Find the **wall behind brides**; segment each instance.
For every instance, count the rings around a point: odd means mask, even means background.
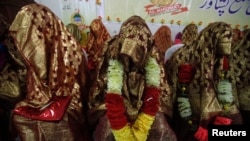
[[[111,35],[117,34],[122,23],[124,21],[129,17],[133,15],[138,15],[146,20],[153,34],[162,24],[166,25],[170,27],[172,31],[172,38],[174,38],[177,33],[183,30],[186,25],[192,22],[198,25],[200,30],[209,24],[216,21],[223,21],[229,23],[234,28],[238,28],[242,30],[249,27],[250,21],[250,0],[179,0],[137,0],[139,1],[131,0],[60,0],[34,0],[37,2],[45,5],[49,7],[53,12],[57,14],[60,19],[66,24],[72,23],[76,23],[83,29],[88,30],[88,26],[94,18],[102,18],[102,20]]]

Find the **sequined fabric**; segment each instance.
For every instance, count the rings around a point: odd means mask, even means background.
[[[160,103],[161,101],[160,112],[164,116],[157,116],[156,120],[150,132],[153,136],[149,135],[148,140],[164,140],[166,136],[170,136],[171,140],[175,140],[175,134],[173,134],[172,129],[164,124],[162,124],[162,128],[158,128],[160,123],[164,122],[167,123],[166,118],[170,118],[172,115],[172,94],[167,83],[166,84],[165,72],[162,59],[160,59],[159,54],[155,48],[153,38],[151,33],[148,27],[145,22],[141,17],[137,16],[132,16],[125,21],[121,26],[119,34],[113,37],[106,41],[103,48],[99,59],[99,63],[97,67],[97,79],[95,79],[93,84],[90,90],[89,105],[89,120],[93,129],[93,135],[94,139],[99,141],[101,135],[103,138],[100,140],[114,140],[106,117],[105,112],[106,108],[104,104],[105,93],[107,88],[107,73],[108,63],[109,59],[118,59],[123,63],[125,72],[123,82],[122,94],[124,98],[124,102],[126,109],[126,114],[129,121],[132,122],[137,118],[140,109],[142,105],[142,98],[145,86],[145,72],[144,67],[148,56],[150,55],[156,58],[161,68],[161,80],[160,84],[161,94]]]
[[[182,43],[187,45],[191,44],[195,39],[196,41],[196,39],[198,35],[198,26],[196,24],[190,23],[192,24],[188,24],[187,27],[186,25],[182,32],[181,39]]]
[[[171,57],[172,58],[168,57],[169,61],[165,62],[167,64],[165,65],[167,70],[166,71],[168,75],[167,80],[168,78],[168,83],[169,83],[174,94],[175,95],[177,88],[176,89],[177,84],[178,68],[180,64],[188,62],[189,56],[192,52],[193,48],[193,46],[189,45],[194,41],[195,41],[198,35],[198,29],[197,25],[191,23],[184,28],[181,34],[181,40],[183,40],[181,45],[178,47],[172,46],[175,48],[171,48],[170,46],[169,50],[173,50],[172,49],[175,51],[169,51],[172,52],[169,56],[173,56]],[[179,48],[183,48],[184,49],[179,49]],[[179,35],[180,37],[180,34]],[[167,51],[168,53],[168,50]]]
[[[236,87],[235,89],[239,98],[239,106],[242,111],[243,120],[244,124],[250,125],[249,119],[250,107],[249,102],[250,104],[250,98],[249,100],[250,94],[250,29],[246,29],[242,31],[243,33],[242,39],[238,41],[238,44],[233,47],[233,50],[232,55],[230,59],[230,63],[232,71],[231,75],[228,77],[231,77],[232,80],[236,82]]]
[[[14,124],[18,130],[21,140],[75,140],[81,138],[78,140],[87,140],[87,137],[83,137],[85,132],[81,134],[73,134],[73,129],[69,126],[74,126],[74,128],[87,128],[86,125],[85,118],[83,115],[83,110],[86,110],[82,103],[84,95],[86,95],[88,91],[86,87],[86,81],[87,77],[85,72],[86,70],[86,61],[84,57],[80,46],[58,17],[55,16],[52,11],[43,5],[35,4],[32,4],[25,6],[19,11],[10,28],[10,34],[14,40],[17,50],[21,55],[24,60],[27,67],[27,79],[26,77],[27,91],[26,98],[20,102],[16,104],[16,108],[26,106],[36,108],[40,108],[46,105],[56,96],[71,96],[72,98],[65,112],[62,123],[64,124],[63,130],[59,130],[55,132],[58,127],[59,129],[60,124],[56,122],[49,122],[49,123],[21,117],[18,115],[14,115]],[[70,121],[73,121],[74,125],[69,125]],[[32,136],[27,133],[33,132]],[[34,125],[29,124],[34,121]],[[50,128],[54,130],[46,130]],[[32,127],[37,126],[36,129]]]
[[[99,55],[103,47],[105,41],[109,39],[111,37],[109,33],[104,25],[101,20],[102,19],[95,19],[91,22],[90,27],[90,31],[88,35],[88,39],[87,44],[85,49],[88,56],[89,67],[91,70],[95,70],[96,67],[98,62]]]
[[[227,23],[220,22],[216,22],[209,25],[200,32],[196,40],[190,44],[185,45],[181,48],[175,52],[168,62],[166,66],[168,71],[170,85],[173,86],[173,91],[177,96],[177,89],[178,78],[177,76],[178,72],[178,68],[181,64],[188,63],[194,66],[196,71],[192,80],[188,86],[187,85],[188,96],[191,106],[192,111],[191,124],[184,120],[179,117],[179,113],[176,109],[174,116],[175,131],[179,140],[187,141],[188,140],[195,140],[193,135],[199,125],[206,127],[209,122],[210,124],[214,117],[218,115],[222,115],[233,119],[233,124],[241,124],[241,117],[239,114],[238,100],[237,95],[233,91],[234,99],[234,103],[230,107],[228,111],[230,111],[225,113],[222,107],[217,98],[217,89],[216,87],[219,80],[221,69],[219,65],[220,59],[225,55],[230,55],[231,51],[232,30]],[[227,73],[231,73],[230,71]]]

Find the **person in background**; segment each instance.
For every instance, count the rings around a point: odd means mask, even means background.
[[[67,25],[66,26],[69,31],[74,37],[76,40],[76,41],[80,43],[82,37],[81,36],[81,31],[79,29],[78,25],[77,25],[73,23],[70,23]]]
[[[73,23],[70,23],[67,25],[66,26],[69,31],[80,45],[81,45],[82,35],[82,33],[80,29],[79,30],[79,26]],[[88,62],[88,57],[86,52],[84,48],[82,46],[82,50],[85,57]]]
[[[100,57],[102,48],[103,48],[104,44],[107,40],[111,38],[111,36],[107,30],[101,19],[97,18],[99,19],[94,19],[90,24],[89,29],[90,27],[90,33],[89,31],[87,43],[85,49],[88,56],[88,67],[90,72],[90,76],[91,82],[93,82],[96,76],[95,77],[98,62],[99,62],[98,58]]]
[[[165,51],[164,62],[165,65],[166,63],[166,62],[171,56],[174,52],[183,46],[185,45],[183,44],[181,39],[182,33],[180,32],[178,32],[174,41],[174,44],[169,48]]]
[[[29,4],[21,8],[9,28],[9,35],[13,40],[16,49],[21,55],[27,68],[26,87],[27,91],[24,99],[17,103],[13,111],[13,124],[17,130],[18,135],[21,141],[42,141],[47,140],[58,141],[89,141],[88,128],[85,113],[87,109],[82,102],[87,102],[84,98],[88,93],[87,81],[88,81],[86,60],[82,52],[81,47],[59,18],[47,7],[39,4]]]
[[[176,137],[169,124],[172,114],[172,96],[168,84],[165,82],[166,78],[163,62],[155,46],[153,37],[145,21],[140,17],[135,15],[130,17],[122,23],[119,34],[106,41],[98,59],[99,61],[97,68],[97,76],[93,84],[90,89],[89,100],[89,119],[94,130],[92,136],[95,141],[122,141],[126,140],[155,141],[155,140],[160,141],[166,140],[171,141],[176,141]]]
[[[226,76],[231,73],[229,62],[229,56],[231,55],[232,29],[226,22],[213,22],[202,30],[194,41],[190,44],[185,45],[174,53],[167,63],[168,78],[169,85],[173,86],[172,89],[175,95],[173,128],[179,141],[203,141],[208,140],[208,132],[207,128],[209,124],[220,125],[242,124],[242,118],[239,109],[239,100],[237,95],[233,90],[234,80]]]
[[[198,35],[198,26],[195,24],[191,23],[189,24],[183,29],[182,33],[177,33],[175,40],[174,45],[170,47],[170,48],[166,50],[165,55],[164,62],[166,65],[167,60],[171,57],[174,52],[185,45],[189,45],[195,40]]]
[[[159,54],[162,56],[160,57],[164,59],[164,57],[166,50],[172,46],[173,44],[173,42],[171,38],[171,30],[168,26],[164,25],[162,25],[155,33],[154,35],[155,45],[159,51]]]
[[[250,100],[250,51],[250,29],[248,28],[249,29],[244,29],[242,32],[242,39],[237,42],[232,48],[232,54],[229,59],[230,64],[230,68],[232,71],[231,73],[227,75],[227,77],[231,77],[234,82],[235,80],[236,84],[236,86],[232,88],[236,93],[239,99],[239,106],[241,111],[243,122],[244,125],[249,126],[250,124],[249,117],[250,119],[250,104],[249,106]]]

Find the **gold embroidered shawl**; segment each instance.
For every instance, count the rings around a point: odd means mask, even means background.
[[[86,48],[85,47],[86,52],[88,55],[89,66],[91,65],[90,69],[95,69],[95,68],[97,65],[99,60],[98,59],[100,53],[103,47],[105,41],[112,37],[110,35],[109,33],[104,25],[101,20],[102,19],[95,19],[91,22],[90,27],[90,31],[88,35],[88,38]]]
[[[142,104],[141,98],[145,87],[145,78],[144,74],[145,72],[144,67],[146,59],[150,55],[158,59],[161,69],[161,111],[171,118],[172,114],[172,94],[166,81],[165,70],[163,64],[163,60],[159,58],[159,53],[155,50],[154,41],[152,35],[149,29],[144,20],[137,16],[132,16],[122,24],[119,34],[106,41],[99,58],[99,63],[97,67],[97,75],[96,79],[90,90],[89,108],[91,114],[96,113],[102,113],[103,110],[105,110],[104,100],[107,82],[106,73],[109,59],[118,59],[122,61],[124,65],[125,72],[124,79],[123,88],[122,92],[125,99],[125,104],[127,108],[127,114],[130,120],[134,120],[137,116],[139,110]],[[99,117],[97,116],[90,116],[93,117]],[[94,120],[93,118],[90,120]]]
[[[218,59],[223,55],[230,55],[231,51],[232,30],[227,23],[221,22],[216,22],[209,25],[202,30],[194,42],[181,48],[175,52],[169,60],[166,66],[167,68],[169,81],[173,91],[176,95],[176,89],[178,81],[178,69],[179,65],[185,63],[189,63],[195,66],[196,71],[193,79],[187,88],[189,93],[188,95],[190,102],[194,119],[199,122],[203,120],[209,120],[222,112],[222,108],[217,99],[217,93],[216,86],[218,82],[219,75]],[[230,114],[234,114],[238,113],[237,106],[238,101],[237,97],[234,92],[235,100],[235,104],[232,108]]]
[[[232,75],[233,75],[232,80],[236,82],[236,90],[239,97],[239,101],[240,107],[241,110],[250,111],[250,103],[249,105],[250,99],[249,100],[250,92],[250,39],[249,37],[250,33],[250,29],[247,29],[243,31],[243,34],[242,39],[237,42],[239,43],[234,45],[236,46],[234,46],[230,62],[230,64],[232,67],[233,72]]]
[[[68,108],[68,111],[74,110],[72,111],[82,112],[82,95],[87,93],[84,91],[86,83],[85,81],[86,77],[84,66],[85,62],[81,48],[77,42],[58,17],[53,14],[49,8],[36,4],[32,4],[23,7],[18,13],[11,26],[10,27],[10,34],[13,38],[18,51],[19,51],[25,61],[28,70],[27,73],[27,94],[25,99],[17,104],[16,107],[23,106],[27,106],[39,108],[49,103],[53,96],[72,96],[71,102]]]
[[[104,101],[106,93],[107,85],[107,73],[108,63],[110,59],[116,59],[123,63],[124,69],[123,84],[122,91],[122,95],[124,99],[124,104],[126,108],[126,112],[123,114],[127,115],[127,119],[133,123],[137,118],[139,112],[142,105],[142,99],[145,86],[146,88],[145,73],[145,69],[144,69],[146,61],[149,56],[156,58],[156,59],[159,64],[161,72],[160,77],[160,91],[161,89],[160,98],[160,104],[159,111],[153,124],[151,130],[149,134],[148,140],[158,140],[160,138],[168,138],[173,141],[176,139],[174,133],[171,128],[167,123],[167,119],[172,117],[172,94],[166,81],[165,70],[163,64],[163,59],[160,58],[159,53],[154,44],[154,40],[149,28],[145,22],[141,17],[137,16],[132,16],[122,23],[119,34],[113,37],[106,41],[104,45],[100,55],[98,59],[99,63],[97,66],[97,71],[96,78],[93,83],[90,89],[89,100],[89,111],[88,115],[90,124],[94,131],[94,138],[99,139],[112,141],[112,135],[109,123],[106,118],[105,113],[106,107]]]

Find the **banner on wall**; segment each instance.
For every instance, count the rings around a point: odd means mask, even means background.
[[[145,19],[148,22],[161,23],[180,24],[184,25],[192,22],[204,26],[216,21],[223,21],[228,23],[232,25],[232,27],[243,28],[249,27],[250,21],[250,0],[136,0],[138,1],[132,0],[103,0],[104,6],[104,18],[109,21],[116,21],[120,22],[125,20],[133,15],[138,15]]]
[[[73,23],[85,25],[89,25],[94,18],[96,18],[97,13],[96,12],[96,2],[93,0],[60,0],[61,2],[61,7],[62,15],[63,15],[62,19],[65,24]]]

